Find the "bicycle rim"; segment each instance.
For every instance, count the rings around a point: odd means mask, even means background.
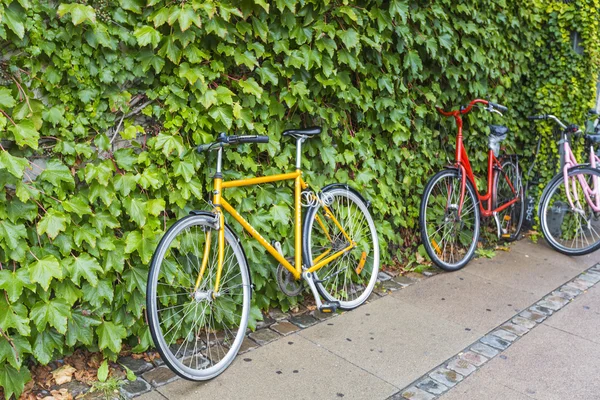
[[[339,257],[313,273],[313,278],[320,293],[327,301],[340,301],[340,308],[346,310],[352,309],[363,303],[370,295],[376,282],[379,269],[379,245],[375,225],[366,205],[359,196],[349,190],[340,188],[327,191],[321,195],[328,210],[333,214],[350,238],[356,245]],[[348,247],[350,243],[342,232],[331,219],[327,217],[323,206],[319,205],[308,214],[307,223],[308,233],[305,246],[311,265]]]
[[[226,229],[225,236],[225,252],[219,292],[213,293],[218,261],[218,231],[212,228],[212,218],[205,216],[189,216],[179,221],[165,234],[154,255],[149,276],[147,295],[148,318],[152,336],[164,362],[177,374],[187,379],[199,381],[211,379],[223,372],[234,359],[242,343],[247,325],[250,303],[250,280],[244,254],[232,232]],[[207,239],[210,240],[207,265],[198,289],[194,289],[201,267]]]
[[[430,181],[424,193],[421,206],[420,225],[422,240],[427,253],[433,262],[442,269],[452,271],[464,267],[472,257],[476,249],[480,226],[478,202],[474,190],[469,182],[466,183],[465,194],[459,217],[461,186],[461,181],[456,170],[445,170],[435,175]]]

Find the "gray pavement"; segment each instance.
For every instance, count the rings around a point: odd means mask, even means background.
[[[512,245],[509,252],[499,251],[494,259],[476,259],[461,271],[436,275],[364,305],[355,310],[324,321],[238,356],[230,368],[214,380],[200,384],[179,380],[160,386],[138,398],[143,400],[203,398],[216,395],[223,399],[372,399],[401,398],[408,387],[429,379],[428,374],[446,382],[444,399],[600,399],[600,287],[594,286],[538,325],[528,320],[517,322],[531,324],[532,329],[512,326],[501,334],[506,340],[488,334],[600,261],[600,252],[579,258],[566,257],[548,248],[542,240],[536,244],[524,240]],[[462,354],[473,344],[486,335],[502,347],[512,345],[491,360],[476,353]],[[413,399],[434,399],[435,388],[429,391],[413,390]],[[473,363],[478,363],[477,368],[454,357],[461,354]],[[483,353],[490,357],[499,351],[489,348]],[[570,287],[562,296],[581,292]],[[444,368],[449,361],[459,374]],[[574,285],[588,287],[586,280]]]

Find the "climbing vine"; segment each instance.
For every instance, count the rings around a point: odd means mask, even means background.
[[[543,108],[577,122],[592,103],[598,71],[598,0],[571,2],[533,0],[526,5],[516,0],[467,1],[439,0],[420,5],[404,0],[325,1],[313,0],[238,1],[162,0],[79,1],[0,0],[0,303],[0,384],[7,399],[22,392],[32,363],[46,363],[81,346],[115,357],[125,344],[140,352],[152,345],[144,317],[147,268],[157,241],[174,220],[194,209],[207,209],[206,188],[210,159],[187,150],[213,139],[219,131],[270,135],[271,142],[265,146],[247,145],[226,152],[226,177],[232,179],[250,175],[278,173],[293,165],[294,147],[280,136],[285,128],[317,124],[325,127],[322,135],[306,144],[304,163],[308,180],[315,188],[336,181],[351,183],[371,200],[387,264],[416,262],[418,202],[427,178],[447,162],[454,131],[452,121],[440,121],[433,106],[456,107],[475,97],[489,97],[512,108],[503,121],[513,128],[512,147],[532,144],[535,136],[522,116]],[[292,190],[283,184],[276,188],[230,189],[228,196],[258,230],[284,243],[284,251],[291,255],[290,229]],[[285,309],[295,305],[299,298],[286,298],[276,287],[273,265],[253,241],[243,241],[256,287],[250,325],[260,316],[259,310],[278,305]],[[484,159],[485,127],[491,116],[473,112],[468,119],[472,161]],[[572,53],[570,30],[577,29],[583,41],[584,54]],[[545,157],[553,150],[548,141],[543,149]],[[542,167],[544,180],[551,173]]]

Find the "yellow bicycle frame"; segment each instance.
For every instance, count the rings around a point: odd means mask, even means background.
[[[223,209],[233,216],[251,236],[255,238],[267,251],[293,275],[296,280],[300,279],[302,275],[301,212],[301,192],[308,187],[302,178],[302,171],[297,168],[297,172],[223,182],[222,178],[215,176],[214,183],[213,202],[214,208],[213,212],[217,215],[219,223],[218,232],[218,263],[213,296],[218,293],[220,283],[224,257],[224,249],[225,245]],[[294,247],[295,251],[294,266],[287,260],[269,243],[223,198],[223,190],[227,188],[249,186],[285,180],[294,180],[294,228],[295,234]],[[318,197],[325,213],[325,217],[331,220],[338,228],[350,244],[345,248],[330,255],[331,248],[314,259],[314,264],[305,271],[312,273],[338,258],[356,246],[339,222],[325,204]],[[207,265],[211,240],[210,232],[206,232],[207,238],[202,262],[195,289],[198,289]],[[316,220],[327,236],[331,241],[331,237],[322,219],[317,215]]]

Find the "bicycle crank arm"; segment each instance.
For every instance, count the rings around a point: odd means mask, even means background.
[[[317,309],[319,309],[320,310],[323,305],[322,301],[315,284],[312,278],[312,274],[308,272],[303,272],[302,275],[303,279],[307,282],[310,289],[315,299]]]

